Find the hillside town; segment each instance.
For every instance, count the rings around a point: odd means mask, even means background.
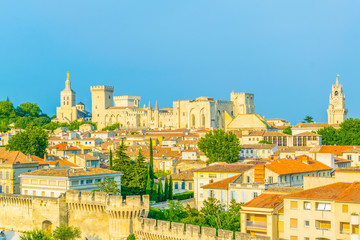
[[[173,108],[160,109],[157,102],[154,108],[150,105],[140,108],[140,96],[113,96],[114,88],[109,86],[91,86],[92,112],[86,111],[83,103],[76,104],[76,95],[71,86],[68,72],[65,88],[60,94],[60,106],[50,123],[57,127],[51,130],[39,128],[44,132],[45,145],[39,143],[41,137],[35,131],[38,127],[31,124],[24,129],[16,128],[14,124],[1,134],[0,169],[0,200],[4,205],[21,208],[38,201],[46,208],[46,202],[53,206],[64,200],[69,211],[75,213],[64,222],[77,224],[86,239],[124,239],[132,234],[137,239],[169,239],[166,232],[173,236],[176,225],[184,235],[176,235],[178,239],[189,239],[190,231],[198,231],[196,239],[359,239],[360,187],[360,146],[355,141],[344,144],[331,144],[332,140],[346,130],[346,125],[359,120],[348,118],[343,87],[339,82],[338,74],[332,87],[327,112],[329,122],[323,123],[314,122],[311,116],[306,116],[303,122],[293,124],[282,118],[268,119],[255,112],[254,93],[230,93],[230,100],[215,100],[210,97],[200,97],[195,100],[181,100],[173,102]],[[34,212],[23,219],[33,219],[31,227],[5,213],[1,214],[0,228],[21,232],[36,228],[51,232],[63,221],[61,213],[46,209],[59,220],[50,221],[45,215],[40,217]],[[105,198],[112,202],[120,201],[135,204],[131,209],[126,204],[122,213],[112,213],[115,220],[125,218],[125,212],[131,210],[130,224],[123,221],[108,223],[110,216],[97,219],[96,215],[89,215],[86,219],[92,219],[87,228],[80,224],[82,214],[102,211],[110,207],[115,211],[116,207],[106,202]],[[230,216],[236,220],[229,225],[211,225],[211,221],[199,222],[175,215],[180,211],[185,214],[188,208],[206,220],[205,210],[212,204],[217,207],[219,215]],[[158,226],[167,229],[162,233],[150,229],[151,224]],[[93,232],[97,221],[104,225],[99,232]],[[168,212],[176,209],[173,218],[166,218]],[[26,141],[32,142],[28,149],[23,148]],[[100,234],[101,238],[91,238],[92,234]],[[21,139],[28,132],[28,140]],[[16,145],[19,137],[22,146]],[[43,147],[43,152],[36,151]],[[78,127],[73,127],[75,121]]]

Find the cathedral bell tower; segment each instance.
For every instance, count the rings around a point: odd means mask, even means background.
[[[71,88],[71,84],[69,78],[69,71],[67,74],[67,79],[65,83],[65,89],[61,92],[60,97],[61,98],[60,101],[61,102],[60,106],[63,107],[71,108],[71,107],[75,106],[75,93]]]
[[[339,80],[338,79],[339,75],[337,75],[335,85],[332,85],[332,92],[330,95],[329,102],[329,106],[327,111],[328,115],[328,123],[331,124],[339,124],[343,122],[346,118],[348,110],[345,107],[345,96],[343,92],[343,86],[339,84]]]

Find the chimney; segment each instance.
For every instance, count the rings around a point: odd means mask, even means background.
[[[213,183],[214,181],[215,180],[211,179],[209,180],[209,184]]]

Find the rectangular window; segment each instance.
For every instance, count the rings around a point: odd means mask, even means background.
[[[342,212],[344,213],[348,213],[348,205],[344,205],[346,204],[342,205]]]
[[[81,180],[80,183],[82,186],[84,184],[84,180]]]
[[[45,197],[45,191],[42,191],[42,197]]]
[[[51,197],[54,197],[54,192],[51,192]]]
[[[223,178],[224,178],[224,174],[221,174],[220,177]]]
[[[331,222],[329,221],[316,221],[315,224],[316,224],[316,228],[320,230],[331,230]]]
[[[93,182],[93,180],[92,179],[88,179],[87,181],[86,179],[86,184],[92,184]]]
[[[95,183],[97,183],[101,182],[101,179],[95,179]]]
[[[179,182],[175,182],[175,189],[178,189],[179,188],[178,183]]]
[[[259,197],[258,196],[258,192],[253,192],[253,198]]]
[[[24,193],[24,195],[28,195],[28,190],[25,190]]]
[[[217,176],[216,175],[218,174],[209,174],[209,178],[216,178]]]
[[[342,234],[346,234],[350,233],[350,223],[348,222],[341,222],[340,225],[340,233]]]
[[[203,178],[204,174],[203,176],[203,173],[200,173],[200,177]]]
[[[215,196],[215,191],[213,190],[208,190],[208,198],[214,198]]]
[[[310,227],[310,221],[306,220],[305,219],[304,226],[305,227]]]
[[[309,202],[304,202],[304,209],[306,210],[310,210],[311,207],[311,203]]]
[[[322,203],[320,202],[316,204],[316,210],[319,211],[331,211],[331,204],[329,203]]]
[[[237,192],[233,191],[231,191],[231,200],[235,200],[237,203]]]
[[[79,181],[72,181],[72,186],[76,186],[79,185]]]
[[[189,182],[189,190],[192,190],[192,182]]]
[[[221,194],[220,199],[223,203],[225,200],[225,191],[223,190],[221,190]]]
[[[290,218],[290,228],[295,229],[293,228],[297,228],[298,224],[298,219],[292,218]]]
[[[246,193],[244,190],[242,193],[242,198],[241,202],[245,203],[246,201]]]
[[[9,179],[9,172],[6,172],[6,179]]]
[[[33,196],[36,196],[36,191],[33,191]]]
[[[290,208],[293,209],[298,209],[298,202],[296,201],[290,201]]]

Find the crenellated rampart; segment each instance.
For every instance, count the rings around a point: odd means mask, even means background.
[[[187,239],[196,240],[269,240],[269,237],[261,236],[252,236],[249,234],[224,230],[218,230],[214,228],[202,227],[194,225],[179,223],[158,220],[146,218],[138,218],[135,222],[135,228],[134,232],[136,236],[136,239],[143,240],[189,240]]]

